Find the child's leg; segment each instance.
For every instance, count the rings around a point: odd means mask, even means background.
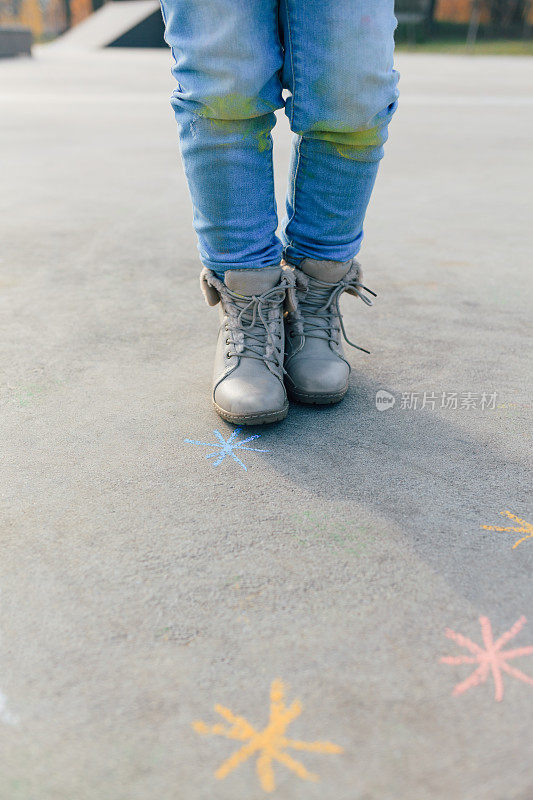
[[[166,29],[165,39],[171,47],[175,63],[172,72],[178,83],[171,99],[179,129],[181,153],[193,205],[193,219],[201,262],[221,275],[227,269],[257,268],[280,264],[282,246],[275,234],[277,222],[273,175],[271,130],[275,123],[274,111],[284,106],[278,73],[284,60],[278,33],[278,0],[161,0]]]
[[[282,244],[276,236],[277,218],[274,190],[271,129],[275,123],[275,110],[284,106],[279,72],[284,61],[278,26],[278,0],[162,0],[167,42],[171,45],[176,63],[172,71],[178,82],[172,101],[179,127],[181,151],[193,205],[193,216],[203,268],[202,283],[208,304],[220,304],[220,322],[213,376],[213,403],[220,416],[234,424],[260,424],[283,419],[287,415],[288,403],[283,381],[284,330],[283,315],[285,295],[295,276],[280,267]]]
[[[294,133],[292,158],[282,237],[285,259],[296,266],[305,257],[343,262],[353,258],[359,250],[363,234],[363,222],[387,136],[388,123],[397,106],[397,74],[393,69],[394,32],[396,25],[393,0],[280,0],[283,37],[287,49],[283,72],[284,83],[292,92],[285,109]]]
[[[363,290],[359,265],[352,261],[359,250],[363,235],[363,222],[387,136],[388,124],[397,106],[397,74],[393,69],[394,32],[396,25],[393,0],[280,0],[283,38],[287,49],[283,72],[283,84],[293,92],[285,107],[294,135],[285,218],[281,224],[285,259],[295,266],[300,287],[298,312],[288,316],[285,369],[288,389],[294,398],[307,403],[330,403],[339,401],[347,391],[350,365],[344,356],[341,337],[343,329],[338,300],[343,291],[362,296]]]

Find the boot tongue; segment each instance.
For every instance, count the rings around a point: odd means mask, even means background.
[[[282,272],[281,267],[267,267],[257,269],[251,268],[225,271],[224,276],[224,282],[228,289],[238,295],[248,297],[252,295],[259,295],[275,287],[279,282]]]
[[[352,260],[345,262],[339,262],[327,260],[317,260],[305,257],[299,265],[299,269],[309,276],[324,282],[333,284],[339,282],[347,273],[353,264]]]
[[[308,314],[312,320],[313,334],[317,335],[317,329],[323,328],[325,332],[323,337],[318,337],[329,341],[331,327],[336,317],[335,309],[330,305],[326,313],[320,310],[328,304],[335,286],[345,276],[352,266],[353,261],[343,262],[338,262],[327,260],[317,260],[305,257],[298,268],[311,278],[328,285],[324,286],[311,280],[309,284],[309,289],[300,300],[300,305],[304,318],[304,330],[306,330],[305,318]]]

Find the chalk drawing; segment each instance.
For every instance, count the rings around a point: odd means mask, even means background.
[[[299,716],[302,710],[301,703],[297,700],[287,707],[284,702],[285,688],[281,680],[274,680],[271,685],[270,694],[270,715],[268,725],[261,731],[256,730],[245,718],[234,714],[229,709],[217,704],[214,709],[230,725],[218,724],[210,726],[200,721],[193,722],[193,727],[196,732],[203,735],[211,734],[242,742],[243,746],[222,763],[215,773],[216,779],[224,779],[241,764],[257,754],[256,768],[261,785],[265,792],[272,792],[275,788],[275,779],[272,762],[276,761],[285,766],[303,780],[318,781],[318,776],[309,772],[303,764],[293,758],[286,750],[289,749],[319,753],[343,753],[343,748],[329,742],[308,742],[286,738],[285,732],[290,723]]]
[[[12,396],[12,401],[21,407],[26,406],[34,399],[50,391],[54,387],[65,385],[65,380],[51,379],[45,384],[34,383],[18,386],[13,386],[7,382],[5,388]]]
[[[324,534],[327,538],[326,542],[334,547],[344,549],[354,554],[358,555],[366,548],[367,542],[361,540],[362,535],[367,539],[373,539],[368,525],[358,525],[354,527],[352,522],[340,522],[336,520],[330,520],[325,513],[317,514],[309,511],[293,515],[292,519],[296,523],[295,527],[302,538],[298,538],[299,543],[309,545],[309,536],[318,537]]]
[[[257,603],[256,598],[264,591],[264,586],[260,583],[254,583],[245,579],[243,584],[239,583],[239,578],[236,579],[231,586],[232,590],[237,593],[237,605],[232,603],[230,607],[241,611],[245,611],[257,607]]]
[[[526,533],[527,535],[517,540],[514,544],[512,548],[513,549],[517,548],[522,543],[528,539],[533,538],[533,524],[521,519],[509,511],[502,511],[500,514],[519,524],[520,528],[516,526],[510,527],[490,526],[486,525],[480,526],[486,530],[514,533]]]
[[[219,466],[225,458],[229,455],[247,472],[247,467],[237,456],[234,451],[237,450],[249,450],[259,452],[270,452],[266,450],[246,446],[247,442],[260,438],[260,434],[256,434],[238,442],[236,439],[237,435],[241,432],[242,428],[236,428],[232,433],[227,442],[218,430],[213,431],[216,437],[219,441],[216,443],[211,443],[187,439],[184,442],[205,446],[217,448],[218,452],[211,453],[205,456],[207,459],[212,458],[216,458],[212,465]]]
[[[17,716],[11,713],[7,708],[7,699],[4,694],[0,692],[0,721],[5,724],[10,725],[14,725],[18,724],[19,720]]]
[[[507,661],[521,656],[533,654],[533,645],[509,650],[502,650],[503,646],[517,635],[527,622],[525,616],[521,616],[511,628],[494,641],[491,624],[487,617],[479,617],[481,627],[484,649],[466,637],[450,629],[446,629],[446,636],[469,651],[472,655],[454,656],[445,656],[440,659],[441,663],[453,665],[468,664],[479,664],[474,672],[465,680],[455,686],[452,695],[457,696],[486,681],[491,672],[495,687],[495,701],[502,701],[504,692],[502,671],[517,679],[533,686],[533,678],[510,666]]]

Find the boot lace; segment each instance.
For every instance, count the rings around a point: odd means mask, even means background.
[[[303,319],[303,332],[306,337],[321,339],[336,343],[338,333],[342,332],[344,340],[351,346],[366,353],[371,352],[354,343],[348,338],[344,325],[339,303],[341,295],[350,288],[367,306],[373,305],[372,300],[361,292],[364,291],[376,298],[376,293],[359,282],[356,277],[347,276],[333,287],[330,283],[326,283],[315,278],[310,278],[307,290],[304,297],[299,299],[299,306]]]
[[[263,293],[244,298],[226,288],[227,297],[225,310],[227,314],[226,328],[230,332],[233,345],[233,354],[241,358],[250,358],[264,362],[268,369],[275,374],[280,370],[284,371],[280,329],[283,317],[282,313],[283,303],[289,283],[283,277],[279,284]]]

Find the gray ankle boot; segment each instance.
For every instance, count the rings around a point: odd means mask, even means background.
[[[288,402],[283,380],[284,333],[283,309],[294,310],[296,306],[294,273],[287,267],[268,267],[257,269],[229,270],[225,272],[225,283],[209,269],[204,268],[201,274],[201,285],[208,304],[215,305],[220,302],[220,326],[215,359],[213,381],[213,404],[219,415],[229,422],[241,425],[263,424],[285,419],[288,411]]]
[[[285,365],[287,390],[291,398],[303,403],[328,404],[340,401],[346,394],[351,367],[345,357],[341,340],[341,331],[348,344],[361,350],[369,352],[354,344],[347,338],[339,306],[339,299],[343,292],[358,296],[368,305],[372,305],[372,301],[360,292],[364,290],[375,296],[373,292],[362,285],[362,273],[359,263],[354,259],[347,262],[321,261],[305,257],[298,268],[294,267],[297,291],[297,309],[286,314],[286,330]]]

